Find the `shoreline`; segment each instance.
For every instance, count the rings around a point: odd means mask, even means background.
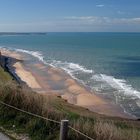
[[[51,67],[51,66],[46,67],[43,63],[38,63],[32,66],[33,67],[28,67],[23,64],[24,59],[19,53],[13,52],[6,50],[2,50],[1,48],[2,55],[5,56],[13,58],[20,61],[15,62],[14,64],[10,64],[10,69],[14,68],[14,71],[17,76],[24,82],[34,91],[38,93],[47,94],[54,94],[61,97],[68,102],[72,104],[86,108],[91,111],[109,116],[119,117],[133,119],[131,115],[126,114],[120,106],[112,103],[108,100],[94,93],[92,93],[86,88],[79,83],[69,75],[64,72],[63,70]],[[40,74],[41,73],[36,72],[41,70],[42,71],[45,76],[45,77]]]

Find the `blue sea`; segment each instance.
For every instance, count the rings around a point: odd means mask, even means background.
[[[39,34],[35,33],[25,34],[10,34],[0,34],[0,47],[12,50],[29,55],[32,59],[36,59],[36,61],[42,61],[44,64],[53,66],[62,69],[70,75],[79,82],[97,94],[101,95],[108,99],[112,102],[120,105],[124,110],[126,112],[139,118],[140,118],[140,33],[53,33]]]

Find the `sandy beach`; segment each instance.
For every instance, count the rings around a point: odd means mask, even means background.
[[[2,49],[1,52],[3,56],[10,57],[11,59],[12,67],[14,68],[15,72],[16,75],[17,73],[17,76],[31,88],[34,90],[42,87],[38,84],[38,83],[35,78],[30,71],[25,70],[22,63],[21,62],[23,59],[21,55],[17,53],[9,51],[8,50]],[[15,61],[15,62],[12,61],[16,60]],[[12,71],[13,71],[13,70],[11,67]]]
[[[63,70],[55,68],[50,66],[46,66],[42,63],[39,63],[35,64],[30,67],[23,65],[24,58],[19,54],[15,52],[2,49],[2,51],[1,49],[2,55],[7,56],[13,58],[17,60],[22,60],[22,61],[18,61],[13,64],[12,66],[15,70],[15,72],[19,78],[23,81],[31,88],[35,91],[39,93],[48,94],[54,94],[61,97],[69,102],[69,103],[84,107],[94,112],[98,113],[112,116],[116,116],[130,118],[130,116],[129,115],[124,113],[123,109],[119,106],[115,104],[112,103],[106,99],[92,92],[88,89],[79,83],[74,79],[64,72]]]
[[[15,68],[15,73],[20,77],[22,81],[26,82],[29,87],[33,89],[37,89],[42,87],[38,84],[38,83],[35,78],[32,74],[32,73],[24,69],[21,63],[19,62],[18,62],[13,65]]]

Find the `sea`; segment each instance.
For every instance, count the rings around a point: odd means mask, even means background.
[[[108,99],[112,102],[122,107],[126,113],[130,114],[135,117],[140,118],[140,33],[101,33],[103,32],[95,33],[91,33],[87,32],[81,33],[62,33],[56,32],[50,33],[0,33],[0,48],[3,48],[25,54],[33,60],[42,62],[47,65],[62,69],[72,77],[89,89],[94,92]]]

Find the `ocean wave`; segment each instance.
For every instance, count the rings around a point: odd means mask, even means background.
[[[118,90],[118,92],[121,92],[125,94],[125,95],[132,96],[136,97],[140,99],[140,92],[134,89],[131,85],[127,84],[127,81],[123,79],[119,79],[112,77],[114,76],[110,76],[103,74],[95,74],[97,75],[93,75],[91,79],[93,79],[99,82],[100,80],[100,82],[104,82],[108,84],[113,88]]]
[[[92,70],[90,70],[86,68],[85,67],[75,63],[70,62],[66,62],[65,60],[65,62],[54,60],[52,60],[52,62],[50,64],[55,67],[58,68],[62,69],[63,70],[68,74],[74,79],[76,80],[84,86],[88,86],[89,87],[86,83],[85,80],[81,79],[82,78],[77,78],[78,73],[79,74],[82,74],[87,75],[92,74],[95,72]]]
[[[51,64],[58,67],[63,69],[69,73],[75,73],[80,72],[89,73],[93,73],[93,70],[86,69],[85,67],[75,63],[70,62],[66,62],[65,60],[65,62],[53,60],[53,62]]]
[[[70,74],[78,72],[91,73],[93,73],[93,70],[86,69],[85,67],[75,63],[70,62],[66,62],[65,60],[65,62],[54,60],[53,60],[48,63],[48,62],[44,60],[44,57],[42,53],[38,51],[32,51],[21,49],[15,49],[15,51],[25,53],[33,56],[39,59],[39,61],[44,62],[42,63],[48,64],[52,66],[58,67],[64,70]]]
[[[131,85],[127,84],[127,81],[123,79],[119,79],[112,77],[114,76],[110,76],[103,74],[94,74],[94,71],[86,68],[85,67],[75,63],[65,61],[65,62],[60,61],[56,60],[53,60],[49,62],[45,61],[44,58],[43,54],[39,51],[31,51],[23,49],[15,49],[17,48],[13,49],[17,52],[20,52],[28,54],[33,56],[45,64],[48,64],[54,67],[60,68],[67,72],[70,75],[75,79],[76,79],[81,82],[81,83],[85,85],[84,82],[84,80],[76,78],[75,75],[80,73],[85,74],[92,74],[91,80],[96,80],[94,81],[101,82],[102,84],[101,88],[102,87],[103,88],[107,86],[106,84],[110,85],[113,88],[119,90],[117,91],[122,91],[125,95],[129,95],[137,97],[140,99],[140,92],[134,89]],[[1,48],[4,48],[4,46],[1,46]],[[11,50],[14,48],[8,48]],[[5,49],[7,49],[6,47]],[[104,84],[102,83],[104,82]]]
[[[75,63],[69,62],[64,61],[66,62],[64,62],[52,59],[53,60],[44,60],[44,57],[42,53],[38,51],[31,51],[23,49],[16,49],[15,47],[14,51],[28,54],[36,58],[40,61],[47,65],[49,65],[55,68],[59,68],[63,70],[68,74],[74,79],[76,80],[84,86],[88,86],[89,85],[85,84],[85,81],[76,77],[75,74],[81,74],[79,73],[86,74],[91,74],[95,72],[92,70],[90,70],[86,68],[85,67]]]
[[[84,81],[75,77],[75,74],[83,73],[86,74],[93,74],[92,78],[91,79],[95,78],[94,79],[94,80],[102,82],[106,82],[108,84],[113,88],[118,90],[119,91],[124,93],[125,95],[137,97],[140,99],[140,92],[134,89],[131,85],[127,84],[127,81],[123,79],[119,79],[112,77],[114,76],[110,76],[103,74],[94,74],[94,71],[92,70],[90,70],[86,68],[85,67],[75,63],[70,62],[66,62],[65,60],[65,62],[54,60],[52,60],[49,64],[52,66],[63,69],[65,71],[69,74],[75,79],[76,79],[82,83],[83,85],[84,83]],[[23,52],[31,55],[37,58],[41,61],[48,64],[44,59],[44,58],[41,52],[37,51],[31,51],[20,49],[16,49],[16,51]],[[107,86],[106,84],[102,84],[102,88],[103,88]]]
[[[49,62],[45,61],[44,58],[43,54],[39,51],[31,51],[23,49],[17,49],[15,48],[14,50],[17,52],[20,52],[28,54],[33,56],[45,64],[48,64],[54,67],[60,68],[67,72],[69,74],[74,78],[76,79],[78,78],[74,77],[75,74],[83,73],[84,74],[92,74],[91,80],[94,80],[98,82],[105,82],[111,86],[113,88],[117,89],[119,91],[123,91],[124,93],[124,94],[138,97],[139,99],[140,97],[140,92],[134,89],[131,85],[127,84],[127,81],[123,79],[119,79],[112,77],[114,76],[110,76],[103,74],[94,74],[94,71],[86,68],[85,67],[75,63],[65,61],[65,62],[54,60],[53,60]],[[78,80],[82,81],[82,84],[84,81],[80,79],[79,79]],[[4,48],[7,49],[3,46],[0,47],[0,48]],[[8,48],[8,49],[13,50],[13,49],[14,48]]]
[[[40,61],[45,62],[44,59],[44,58],[41,52],[37,51],[32,51],[21,49],[12,48],[10,47],[0,46],[0,49],[12,51],[24,53],[28,54],[36,58]]]
[[[113,89],[115,94],[116,100],[119,96],[124,97],[123,94],[131,99],[138,99],[137,102],[136,101],[138,107],[140,107],[140,92],[134,89],[131,85],[127,84],[127,81],[123,79],[118,79],[112,76],[110,76],[103,74],[98,74],[92,70],[85,68],[85,67],[75,63],[69,62],[64,62],[52,59],[53,60],[45,60],[44,56],[43,55],[40,51],[31,51],[22,49],[18,49],[8,48],[10,50],[14,50],[14,51],[28,54],[36,58],[43,63],[51,66],[56,68],[60,68],[62,69],[72,77],[85,86],[87,86],[94,90],[98,92],[104,93],[105,89],[106,89],[107,93],[110,89]],[[89,83],[87,85],[87,81],[84,79],[77,77],[78,74],[88,76],[89,79],[88,80]],[[118,102],[124,109],[125,112],[125,109],[121,103],[119,102]],[[2,48],[4,48],[3,45]]]
[[[53,67],[54,67],[52,64],[48,63],[44,60],[44,58],[43,54],[39,51],[32,51],[21,49],[16,49],[15,47],[14,51],[28,54],[36,58],[43,63],[47,65],[49,65]]]
[[[22,49],[15,49],[16,52],[20,52],[28,54],[33,56],[37,58],[41,61],[44,62],[44,58],[41,52],[37,51],[30,51]]]

